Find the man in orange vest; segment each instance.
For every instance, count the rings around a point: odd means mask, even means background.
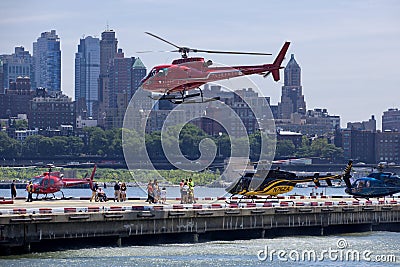
[[[33,196],[32,198],[33,192],[33,186],[32,181],[30,181],[26,188],[26,189],[28,192],[28,197],[26,201],[27,202],[32,202],[33,200]]]

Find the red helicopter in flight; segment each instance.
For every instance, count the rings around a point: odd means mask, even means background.
[[[178,49],[169,52],[177,52],[181,53],[182,58],[174,60],[172,64],[168,64],[155,66],[141,82],[140,87],[144,90],[156,93],[162,93],[162,97],[155,97],[152,99],[161,100],[168,100],[175,104],[188,103],[199,103],[195,101],[185,101],[186,99],[201,96],[201,103],[210,101],[219,100],[219,97],[210,98],[204,99],[201,88],[199,87],[207,83],[246,75],[259,74],[265,77],[272,74],[274,80],[279,82],[280,78],[279,70],[283,68],[281,64],[289,47],[290,42],[285,42],[273,63],[269,64],[246,66],[234,66],[212,67],[212,60],[205,61],[203,57],[188,57],[189,52],[198,52],[218,54],[233,54],[256,55],[272,55],[267,53],[245,52],[221,51],[197,49],[186,47],[181,47],[149,32],[144,32],[147,34],[171,45]],[[188,91],[197,88],[201,91],[198,93],[193,93],[189,94]]]
[[[65,198],[64,194],[61,189],[78,185],[85,184],[89,184],[91,189],[93,185],[93,180],[96,170],[96,165],[94,165],[90,178],[77,179],[79,178],[64,178],[62,174],[58,171],[52,172],[52,169],[56,167],[52,164],[47,164],[48,172],[45,172],[41,175],[37,176],[32,179],[33,191],[34,194],[37,194],[36,199],[38,198],[39,194],[44,194],[46,199],[48,194],[52,194],[55,199],[54,192],[61,192],[64,199]]]

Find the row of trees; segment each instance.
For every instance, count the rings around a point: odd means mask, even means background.
[[[215,181],[219,178],[220,174],[218,170],[214,173],[209,171],[199,172],[192,172],[180,170],[162,170],[158,171],[154,170],[133,170],[121,169],[101,168],[97,168],[95,176],[95,180],[98,182],[107,182],[111,183],[115,181],[122,181],[132,183],[146,184],[150,180],[156,179],[163,183],[178,184],[184,178],[191,178],[195,181],[197,185],[206,185]],[[23,182],[28,180],[35,176],[49,170],[46,168],[0,168],[0,181],[10,181],[14,179],[20,182]],[[66,177],[71,177],[82,178],[91,173],[92,168],[69,168],[67,169],[57,169],[57,171],[62,171]]]
[[[197,127],[191,124],[186,124],[180,131],[180,126],[171,127],[161,137],[161,132],[157,131],[142,136],[133,130],[121,129],[104,130],[97,127],[88,127],[84,129],[83,137],[69,136],[46,137],[38,135],[30,136],[21,142],[9,137],[4,132],[0,132],[0,158],[12,159],[21,157],[28,158],[48,158],[58,155],[69,156],[94,155],[106,158],[123,158],[123,148],[130,153],[137,155],[142,155],[147,152],[151,159],[160,160],[165,160],[164,149],[172,148],[178,136],[179,147],[183,155],[192,160],[200,157],[199,144],[203,146],[203,153],[209,153],[221,158],[225,158],[246,150],[250,145],[250,160],[258,160],[262,150],[264,155],[273,156],[275,141],[273,136],[260,136],[265,133],[257,132],[250,135],[248,140],[243,138],[231,139],[225,134],[215,137],[210,136]],[[324,138],[317,138],[311,141],[303,135],[302,143],[297,149],[291,140],[284,140],[276,142],[275,158],[294,157],[321,157],[339,161],[343,156],[343,150],[331,144]]]

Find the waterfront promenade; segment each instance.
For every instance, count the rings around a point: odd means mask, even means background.
[[[43,200],[26,203],[24,199],[17,199],[11,204],[0,204],[0,248],[4,254],[59,248],[71,245],[113,245],[118,246],[146,241],[167,242],[197,242],[205,240],[270,237],[288,235],[324,235],[336,233],[379,230],[400,231],[400,201],[398,197],[371,201],[346,198],[291,196],[275,199],[258,199],[254,202],[249,201],[237,203],[235,198],[228,204],[225,198],[199,198],[196,204],[181,204],[179,199],[168,199],[166,205],[148,204],[142,199],[130,199],[126,202],[89,202],[88,198],[74,198],[67,200]]]

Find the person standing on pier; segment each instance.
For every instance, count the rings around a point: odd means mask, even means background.
[[[32,181],[30,181],[26,188],[26,189],[28,193],[28,197],[26,201],[27,202],[32,202],[33,200],[33,186]]]
[[[11,184],[11,198],[13,201],[15,197],[16,198],[17,193],[16,191],[15,180],[13,180]]]
[[[182,179],[179,185],[180,187],[180,192],[181,204],[183,204],[183,187],[185,183],[185,181],[186,180]]]
[[[153,190],[153,185],[151,180],[150,180],[147,187],[148,197],[146,201],[147,202],[149,202],[149,204],[154,203]]]
[[[114,187],[114,203],[115,201],[119,202],[120,200],[120,186],[118,182],[116,180]]]
[[[190,179],[189,177],[188,188],[189,186],[188,195],[188,202],[192,204],[192,203],[196,203],[194,195],[194,182],[191,177]]]
[[[91,203],[95,198],[98,187],[98,184],[96,183],[95,182],[92,186],[91,191],[92,189],[92,195],[90,201]]]
[[[125,182],[123,182],[120,187],[120,201],[122,202],[126,201],[126,192],[127,188]]]
[[[153,200],[154,198],[153,202],[155,203],[158,203],[160,199],[160,193],[161,195],[160,189],[158,183],[158,182],[155,178],[153,185]]]
[[[182,198],[181,203],[183,204],[187,204],[188,202],[188,192],[189,188],[187,182],[184,182],[184,184],[182,188]]]
[[[161,204],[166,204],[166,189],[164,186],[161,191]]]

